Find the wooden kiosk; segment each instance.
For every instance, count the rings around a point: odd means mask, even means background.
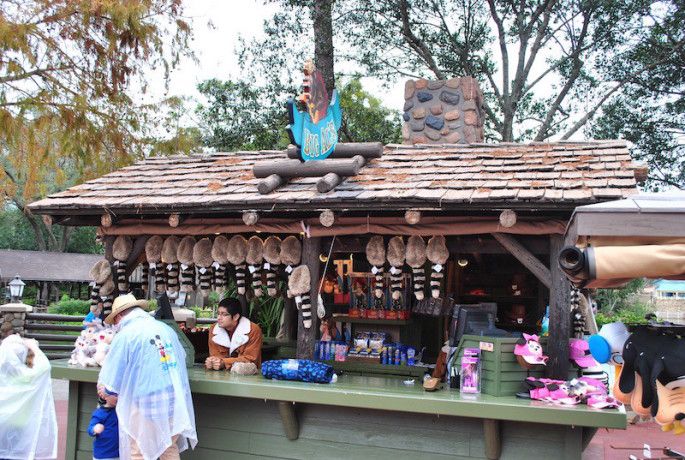
[[[525,304],[525,319],[518,330],[534,329],[548,303],[550,307],[549,376],[565,376],[568,369],[569,283],[556,262],[567,222],[576,206],[631,196],[645,173],[632,161],[622,141],[513,144],[342,146],[340,157],[322,161],[315,173],[305,173],[280,151],[221,153],[183,157],[150,158],[29,205],[53,224],[98,226],[110,259],[113,240],[117,235],[129,235],[135,242],[127,264],[129,271],[144,259],[144,242],[152,235],[210,237],[217,235],[298,236],[302,242],[302,261],[311,272],[311,298],[317,298],[326,253],[364,260],[364,248],[370,236],[445,236],[450,254],[440,289],[457,303],[496,302],[501,322],[515,302]],[[505,396],[480,395],[472,399],[461,398],[457,389],[429,393],[394,376],[342,373],[337,383],[326,385],[271,381],[258,377],[238,377],[197,367],[190,372],[199,442],[197,450],[183,454],[188,458],[276,458],[530,458],[578,458],[598,427],[625,428],[625,414],[615,410],[597,411],[584,407],[562,407]],[[94,400],[97,370],[71,367],[62,361],[53,361],[53,377],[70,380],[68,458],[90,458],[90,440],[85,431]],[[312,358],[319,329],[314,315],[312,328],[306,329],[291,300],[284,307],[292,317],[292,338],[297,340],[297,358]],[[444,341],[445,322],[413,316],[408,326],[427,349],[427,355]],[[525,285],[525,295],[510,292],[512,276]],[[405,300],[410,311],[416,303],[411,297]]]

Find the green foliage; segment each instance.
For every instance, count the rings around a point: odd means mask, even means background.
[[[281,313],[284,306],[284,298],[281,296],[273,298],[268,296],[265,291],[262,296],[253,298],[249,305],[251,320],[259,324],[265,337],[274,337],[277,333],[279,329]]]
[[[48,308],[49,313],[69,315],[87,315],[90,310],[90,300],[84,300],[72,299],[66,294],[62,296],[59,302],[51,304]]]
[[[400,114],[384,107],[380,100],[363,89],[359,76],[355,76],[340,87],[340,102],[343,113],[344,124],[343,129],[343,140],[350,142],[370,142],[397,143],[401,142]]]
[[[599,312],[594,316],[597,323],[597,326],[601,328],[602,325],[613,322],[620,321],[626,324],[647,324],[645,317],[649,312],[647,308],[639,311],[627,310],[622,310],[609,314]]]
[[[597,303],[599,311],[608,314],[618,311],[635,309],[642,305],[636,298],[636,294],[642,290],[645,285],[644,279],[640,278],[631,281],[621,288],[613,289],[598,289],[594,297]]]
[[[203,308],[196,306],[194,306],[188,307],[195,312],[196,316],[196,318],[210,318],[214,317],[213,310],[210,308]]]

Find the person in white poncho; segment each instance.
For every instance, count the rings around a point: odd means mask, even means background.
[[[119,421],[120,459],[179,459],[179,453],[190,447],[194,448],[197,443],[193,406],[185,362],[185,353],[175,332],[165,324],[154,319],[140,307],[146,308],[147,301],[137,300],[131,293],[115,298],[111,313],[105,319],[105,323],[114,324],[119,327],[99,375],[98,390],[101,396],[117,394],[118,398],[116,410]]]
[[[19,335],[13,334],[4,339],[0,345],[0,459],[54,459],[57,455],[57,425],[50,374],[51,366],[45,354],[39,349],[36,341],[31,339],[22,339]]]

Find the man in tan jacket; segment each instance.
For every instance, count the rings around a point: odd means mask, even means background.
[[[209,335],[209,356],[205,363],[205,368],[217,370],[223,369],[230,370],[235,363],[253,363],[258,369],[261,364],[261,352],[263,336],[260,326],[252,322],[248,318],[241,316],[242,308],[238,300],[234,298],[225,298],[218,304],[217,323],[210,328]]]

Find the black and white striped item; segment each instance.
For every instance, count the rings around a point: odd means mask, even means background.
[[[239,295],[245,295],[246,291],[246,264],[240,264],[235,266],[235,272],[237,291]]]
[[[117,288],[120,294],[124,294],[128,292],[129,287],[126,272],[127,265],[126,261],[120,260],[115,260],[114,264],[116,272],[116,276]]]
[[[198,267],[197,269],[199,281],[199,286],[201,291],[207,293],[211,290],[212,286],[213,274],[213,270],[211,266],[209,267]]]
[[[91,289],[90,294],[90,304],[94,306],[98,304],[100,300],[99,295],[99,293],[101,285],[97,283],[91,281],[90,285]]]
[[[608,389],[609,378],[608,374],[603,369],[600,365],[581,369],[581,376],[598,380],[603,383]]]
[[[264,264],[264,268],[266,271],[266,280],[267,292],[270,297],[277,297],[277,275],[281,265],[271,264],[267,262]]]
[[[166,279],[165,266],[161,264],[149,263],[150,276],[154,276],[155,292],[159,294],[164,293],[166,286]]]
[[[375,277],[374,290],[374,294],[377,299],[379,299],[383,296],[384,282],[383,278],[384,272],[384,267],[382,266],[378,267],[374,266],[372,268],[372,273],[374,273]]]
[[[178,297],[179,287],[179,263],[171,263],[166,265],[166,288],[168,297],[172,299]]]
[[[212,266],[213,270],[213,282],[214,290],[218,292],[222,292],[225,290],[226,282],[226,273],[227,267],[225,264],[221,264],[215,261]]]
[[[581,339],[584,337],[586,324],[584,316],[581,311],[580,306],[580,298],[581,294],[579,290],[575,288],[571,288],[570,293],[570,306],[571,316],[573,331],[573,337]]]
[[[425,276],[425,271],[423,267],[416,268],[412,267],[413,277],[414,293],[417,300],[424,300],[424,289],[426,277]]]
[[[296,304],[298,308],[302,313],[303,324],[306,330],[307,329],[311,328],[312,322],[311,303],[310,294],[303,294],[303,295],[295,297]]]
[[[397,300],[401,297],[402,285],[402,270],[395,267],[390,267],[390,286],[393,300]]]
[[[182,264],[180,266],[181,269],[180,274],[180,288],[181,292],[192,292],[195,287],[195,277],[196,277],[194,265]]]
[[[251,276],[251,287],[257,297],[261,296],[262,292],[262,282],[261,271],[262,265],[249,265],[248,268],[250,272]]]
[[[113,296],[103,296],[101,298],[103,305],[103,310],[101,316],[102,318],[106,318],[112,311],[113,300]]]
[[[148,292],[149,284],[149,265],[147,262],[143,262],[141,266],[141,286],[144,292]]]
[[[431,277],[430,286],[431,284],[431,291],[432,297],[436,299],[440,297],[441,288],[441,284],[444,277],[443,267],[440,263],[432,266]]]

